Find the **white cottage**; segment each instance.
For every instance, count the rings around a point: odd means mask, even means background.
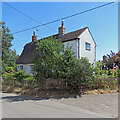
[[[88,27],[83,28],[76,31],[71,32],[69,33],[65,33],[64,21],[62,21],[62,24],[60,28],[59,26],[58,33],[59,34],[51,35],[56,38],[56,39],[61,38],[63,45],[64,43],[66,47],[69,42],[69,46],[73,45],[73,50],[75,51],[77,59],[81,59],[81,57],[85,57],[89,59],[89,62],[94,64],[95,67],[96,57],[96,44]],[[35,35],[35,33],[34,31],[32,38],[32,42],[29,43],[24,46],[24,49],[22,53],[16,63],[17,65],[17,70],[24,70],[28,73],[32,74],[33,62],[34,59],[38,57],[37,53],[36,52],[36,48],[35,50],[36,46],[36,41],[37,39]],[[40,40],[42,40],[41,38]]]

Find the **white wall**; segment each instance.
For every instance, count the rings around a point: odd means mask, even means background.
[[[23,70],[27,72],[26,73],[32,74],[31,70],[30,65],[34,65],[32,64],[18,64],[17,67],[17,70],[20,70],[20,67],[18,69],[18,66],[21,66],[22,65],[23,66]]]
[[[75,52],[76,57],[78,58],[78,48],[77,50],[78,46],[78,42],[77,41],[79,40],[71,40],[73,41],[64,42],[64,46],[66,47],[68,43],[70,48],[71,45],[72,47],[72,48]]]
[[[84,57],[88,58],[90,63],[94,63],[94,67],[95,66],[96,58],[96,50],[95,43],[88,29],[87,29],[79,36],[80,40],[80,58],[83,57]],[[85,46],[85,42],[92,44],[91,45],[91,50],[89,51],[90,50],[86,50]]]
[[[90,63],[94,63],[94,67],[96,63],[96,50],[95,43],[88,29],[86,29],[78,38],[79,38],[79,42],[78,41],[78,39],[76,40],[69,41],[64,43],[65,47],[66,47],[69,42],[69,46],[73,45],[73,50],[75,51],[77,59],[78,57],[78,51],[79,53],[79,57],[81,60],[81,57],[85,57],[88,58]],[[90,50],[86,50],[85,45],[86,42],[91,44],[91,50],[89,51]],[[79,45],[79,46],[78,48],[78,43],[79,43]],[[79,47],[79,50],[78,49]]]

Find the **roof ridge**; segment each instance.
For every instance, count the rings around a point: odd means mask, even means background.
[[[88,28],[89,27],[85,27],[71,32],[69,32],[65,34],[64,35],[68,34],[79,31],[80,30],[84,29],[84,30]]]
[[[71,33],[77,32],[78,31],[87,29],[89,27],[85,27],[71,32],[66,33],[62,36],[67,35]],[[50,37],[59,35],[58,32],[57,34],[51,35],[50,36],[38,39],[37,42],[39,40],[46,39]],[[30,42],[25,45],[25,46],[31,43],[35,42],[36,41],[31,42],[33,41]]]

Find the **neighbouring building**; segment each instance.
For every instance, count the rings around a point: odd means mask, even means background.
[[[56,38],[56,39],[61,38],[63,45],[64,43],[66,47],[69,42],[69,46],[73,45],[72,46],[72,47],[76,54],[77,59],[81,59],[81,57],[85,57],[89,59],[89,62],[94,64],[95,67],[96,59],[96,44],[88,27],[83,28],[72,32],[66,33],[65,32],[64,21],[62,21],[62,23],[61,27],[58,28],[58,33],[59,34],[51,35]],[[24,46],[23,52],[22,53],[16,63],[17,65],[17,70],[24,70],[28,73],[32,74],[32,70],[34,63],[33,65],[33,60],[37,57],[36,48],[36,44],[35,46],[37,38],[35,34],[35,32],[33,32],[32,41]],[[52,36],[49,36],[46,38],[50,37]],[[43,39],[39,39],[39,41],[41,40]]]

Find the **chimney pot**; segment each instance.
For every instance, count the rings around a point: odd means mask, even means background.
[[[65,34],[65,32],[64,21],[62,19],[61,24],[62,22],[61,27],[58,28],[59,34],[60,36]]]
[[[64,20],[60,21],[62,22],[62,28],[64,25]]]
[[[37,36],[35,35],[35,31],[33,31],[32,42],[37,40]]]

